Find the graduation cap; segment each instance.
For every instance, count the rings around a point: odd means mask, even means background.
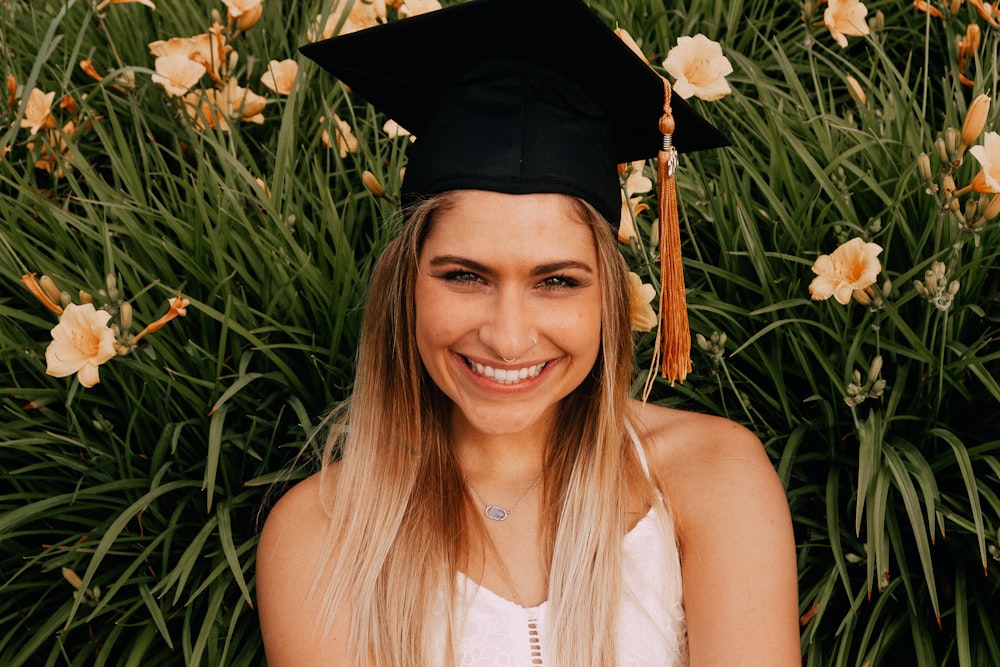
[[[673,175],[677,151],[684,152],[726,146],[729,140],[681,99],[671,97],[669,84],[635,53],[581,0],[471,0],[445,8],[306,45],[299,50],[417,138],[410,148],[400,195],[404,209],[421,198],[455,189],[480,189],[514,194],[552,192],[582,197],[616,227],[620,217],[622,195],[617,165],[658,156],[661,233],[661,325],[656,332],[665,345],[660,372],[671,381],[683,378],[690,369],[690,333],[687,323]]]

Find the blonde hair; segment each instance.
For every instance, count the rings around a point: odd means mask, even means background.
[[[452,205],[454,195],[447,193],[423,201],[412,211],[399,236],[392,241],[374,266],[360,340],[356,379],[351,399],[341,410],[325,451],[327,462],[343,451],[334,493],[327,499],[332,531],[323,560],[331,564],[318,580],[315,593],[322,595],[324,617],[329,619],[338,608],[349,607],[351,650],[378,667],[455,663],[452,630],[455,624],[454,583],[469,537],[465,508],[471,501],[449,446],[450,403],[424,370],[414,340],[415,308],[413,294],[420,251],[436,214]],[[568,214],[591,228],[597,250],[601,289],[601,351],[590,374],[560,405],[546,460],[544,506],[553,510],[545,520],[545,540],[551,553],[549,587],[551,655],[562,665],[603,665],[615,663],[617,612],[622,586],[622,541],[627,529],[628,488],[644,475],[625,429],[635,354],[630,328],[627,270],[611,227],[588,203],[567,196]]]

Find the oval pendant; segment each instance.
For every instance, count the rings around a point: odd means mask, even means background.
[[[488,505],[485,509],[486,516],[491,519],[497,521],[502,521],[507,518],[508,512],[499,506],[493,505]]]

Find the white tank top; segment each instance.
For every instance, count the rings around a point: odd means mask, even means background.
[[[624,536],[624,592],[620,602],[617,638],[618,667],[678,667],[688,665],[685,616],[683,606],[680,560],[672,521],[664,510],[653,508]],[[458,624],[458,664],[464,667],[532,667],[552,664],[549,651],[548,602],[526,609],[496,594],[460,573],[457,581],[456,607],[459,611],[466,610],[464,621]],[[636,443],[641,463],[648,477],[648,468],[642,448]]]

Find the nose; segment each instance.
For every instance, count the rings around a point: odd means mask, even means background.
[[[522,358],[537,344],[537,337],[534,331],[536,318],[532,308],[523,294],[515,289],[499,290],[490,306],[491,312],[485,314],[484,320],[479,330],[479,339],[499,358],[509,364]]]

